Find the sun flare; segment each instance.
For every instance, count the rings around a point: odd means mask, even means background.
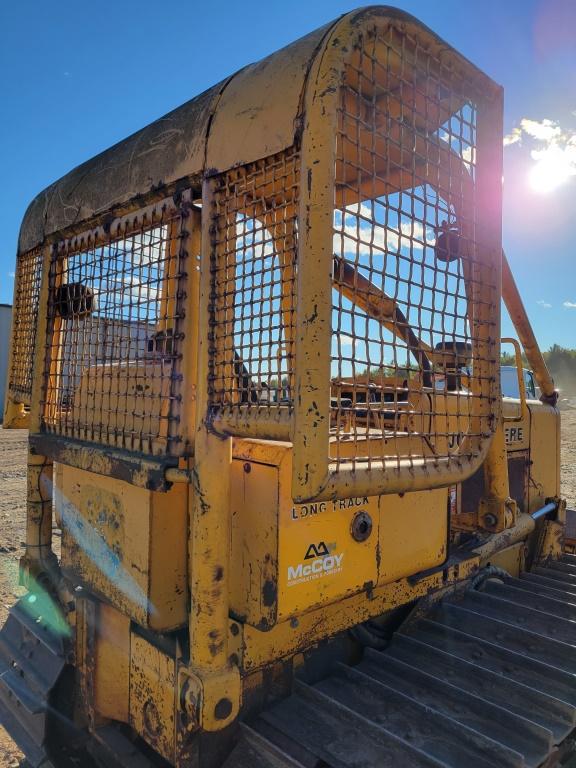
[[[571,174],[571,169],[564,152],[559,146],[549,146],[546,149],[532,152],[532,156],[537,162],[531,169],[529,177],[530,184],[533,190],[539,193],[545,194],[551,192],[567,181]]]

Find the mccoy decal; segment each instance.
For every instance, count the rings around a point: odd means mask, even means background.
[[[326,577],[338,573],[342,570],[343,553],[339,554],[335,552],[336,547],[335,543],[327,545],[322,541],[317,544],[313,543],[309,545],[304,556],[304,562],[288,567],[287,576],[287,584],[290,586]]]
[[[317,557],[329,555],[329,550],[326,544],[322,540],[318,545],[312,544],[307,549],[304,559],[309,559]]]

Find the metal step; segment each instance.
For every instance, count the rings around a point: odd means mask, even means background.
[[[293,694],[261,714],[246,732],[226,764],[226,768],[353,768],[399,768],[441,766],[448,768],[536,768],[552,763],[560,745],[573,735],[576,724],[576,597],[570,593],[572,572],[548,567],[537,569],[537,573],[486,581],[480,590],[470,590],[461,597],[442,602],[424,616],[398,631],[385,651],[365,650],[363,660],[354,667],[338,664],[330,676],[311,686],[296,680]]]

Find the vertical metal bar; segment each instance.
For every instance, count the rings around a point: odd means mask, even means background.
[[[159,262],[160,266],[164,261],[165,267],[165,273],[161,276],[160,289],[160,307],[157,322],[157,332],[175,331],[177,298],[179,255],[181,245],[179,237],[182,225],[180,217],[170,218],[167,224],[167,241],[161,245],[166,252],[160,256]]]
[[[187,234],[181,246],[187,250],[186,267],[186,276],[184,284],[185,297],[182,299],[185,312],[183,323],[183,330],[184,338],[182,348],[182,413],[181,434],[183,441],[185,454],[192,455],[196,428],[196,413],[198,370],[198,354],[200,267],[201,237],[201,213],[199,209],[192,207],[189,211],[185,223]]]
[[[7,384],[4,403],[2,403],[3,415],[3,428],[9,427],[11,422],[17,421],[19,415],[23,415],[23,404],[17,404],[14,399],[11,390],[11,385],[14,380],[14,363],[15,351],[18,340],[17,336],[18,332],[18,319],[16,314],[18,307],[18,286],[22,278],[23,265],[21,256],[17,256],[15,277],[13,289],[13,296],[11,329],[8,354],[8,369]]]
[[[39,312],[44,311],[45,315],[41,324],[39,316],[38,336],[42,341],[40,358],[44,364],[43,370],[38,378],[42,386],[40,400],[43,404],[43,409],[38,426],[34,430],[32,419],[30,431],[39,431],[41,422],[44,417],[50,425],[54,426],[59,420],[59,407],[61,407],[62,387],[62,370],[65,362],[65,335],[62,318],[52,306],[50,317],[48,315],[48,303],[51,288],[55,293],[63,285],[64,277],[67,271],[67,256],[59,257],[56,246],[49,249],[51,255],[50,264],[46,273],[47,293],[46,304],[39,303]],[[70,368],[72,362],[72,354],[67,362]],[[54,270],[52,274],[52,258],[54,262]],[[53,285],[49,284],[53,275]]]
[[[503,426],[501,422],[491,442],[483,467],[484,475],[484,495],[480,503],[480,513],[483,518],[481,522],[487,527],[501,529],[514,523],[513,515],[510,520],[506,520],[506,509],[515,506],[510,497],[508,467],[508,460]],[[486,517],[493,514],[494,519]]]
[[[477,121],[477,156],[475,189],[476,229],[476,239],[478,251],[473,268],[478,271],[474,285],[483,295],[477,295],[474,308],[476,329],[480,342],[480,353],[474,360],[475,372],[480,388],[489,396],[475,399],[480,416],[490,423],[493,431],[496,427],[501,414],[500,371],[498,362],[500,357],[501,267],[502,219],[502,163],[503,107],[501,89],[491,100],[479,105]],[[494,288],[489,302],[485,300],[492,284]]]
[[[214,329],[211,320],[212,272],[216,258],[212,215],[214,200],[214,180],[206,180],[204,184],[203,197],[202,258],[200,268],[200,298],[198,324],[199,349],[195,449],[192,492],[190,496],[190,534],[189,547],[191,604],[189,625],[190,633],[190,659],[192,668],[213,671],[224,669],[228,664],[227,640],[228,632],[228,600],[230,525],[230,477],[232,453],[230,437],[223,439],[211,432],[209,420],[209,361]]]
[[[309,77],[305,106],[305,122],[301,155],[301,195],[299,203],[297,296],[294,400],[296,405],[292,439],[293,449],[292,490],[295,501],[318,496],[328,480],[327,462],[330,424],[330,343],[332,324],[333,219],[334,215],[335,145],[337,110],[337,90],[334,86],[334,73],[341,67],[341,51],[333,46],[321,57],[316,62]]]
[[[510,417],[503,415],[503,421],[519,421],[529,416],[529,412],[527,404],[527,399],[526,386],[524,378],[522,362],[522,354],[520,345],[516,339],[512,338],[501,338],[501,344],[511,344],[514,348],[515,360],[517,376],[520,404],[520,411],[518,415]]]
[[[51,547],[52,541],[52,488],[53,484],[52,463],[47,457],[35,455],[29,449],[28,458],[27,508],[25,553],[21,561],[21,579],[27,586],[31,585],[30,577],[35,578],[57,566],[57,561]],[[52,257],[51,247],[46,247],[44,252],[33,364],[30,421],[30,433],[34,434],[40,431],[43,414],[44,389],[49,289],[49,279]]]
[[[557,397],[554,382],[549,372],[539,347],[504,251],[502,251],[502,296],[528,360],[542,394],[542,400],[552,405],[556,405]]]
[[[475,303],[475,318],[476,326],[485,346],[479,360],[474,359],[475,373],[479,378],[480,386],[489,387],[489,397],[477,400],[483,411],[479,415],[489,419],[495,431],[483,466],[485,485],[484,497],[480,500],[479,513],[485,527],[500,530],[513,524],[516,514],[506,515],[508,509],[515,513],[515,506],[510,497],[506,446],[501,416],[500,357],[501,266],[502,154],[502,137],[503,131],[502,98],[501,91],[497,97],[480,105],[478,110],[476,195],[478,259],[474,265],[478,272],[476,286],[488,285],[495,282],[496,288],[493,302],[489,305],[480,297]]]

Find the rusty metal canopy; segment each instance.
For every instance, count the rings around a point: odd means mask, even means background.
[[[160,190],[165,194],[177,188],[179,182],[200,183],[203,176],[262,158],[291,147],[302,124],[303,97],[308,73],[314,60],[323,53],[329,39],[345,48],[345,42],[327,34],[345,20],[353,26],[364,24],[376,16],[389,18],[425,33],[433,45],[445,50],[451,48],[409,14],[386,6],[371,6],[345,15],[256,63],[250,65],[73,170],[40,193],[31,203],[21,224],[18,253],[27,252],[55,233],[71,228],[76,230],[83,223],[110,211],[121,212],[130,202]]]

